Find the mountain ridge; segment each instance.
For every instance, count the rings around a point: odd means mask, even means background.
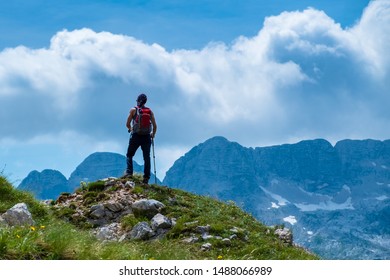
[[[162,183],[203,195],[208,195],[224,200],[234,200],[244,209],[266,224],[284,224],[297,232],[296,239],[301,245],[311,249],[323,257],[331,259],[362,259],[390,258],[390,231],[388,230],[390,209],[389,205],[390,191],[390,140],[342,140],[333,145],[323,139],[306,140],[293,144],[276,145],[267,147],[246,148],[235,142],[231,142],[223,137],[214,137],[196,146],[173,164]],[[324,240],[333,241],[328,244]],[[378,236],[377,232],[383,233]]]

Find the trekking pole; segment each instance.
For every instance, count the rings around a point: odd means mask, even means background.
[[[156,168],[155,158],[154,143],[154,138],[152,138],[152,147],[153,157],[154,167],[155,183],[157,186]]]

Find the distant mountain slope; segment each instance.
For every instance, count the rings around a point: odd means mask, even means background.
[[[81,181],[89,181],[87,182],[95,181],[99,179],[110,177],[122,177],[126,168],[126,157],[120,154],[107,152],[97,152],[90,155],[81,162],[71,174],[69,178],[69,182],[70,186],[79,186]],[[134,161],[134,168],[135,172],[143,172],[143,167],[138,164]]]
[[[31,192],[37,197],[41,199],[50,199],[54,197],[58,197],[61,192],[69,192],[70,190],[68,185],[68,181],[63,174],[58,171],[46,169],[41,172],[35,171],[30,172],[26,178],[22,180],[18,188],[19,190],[23,190]]]
[[[303,141],[298,143],[259,148],[247,148],[221,137],[215,137],[195,147],[177,161],[167,173],[163,183],[170,186],[180,188],[204,195],[209,195],[225,200],[233,200],[267,224],[283,224],[294,229],[296,242],[311,249],[325,258],[334,259],[390,259],[390,141],[362,140],[342,140],[333,147],[328,141],[321,139]]]

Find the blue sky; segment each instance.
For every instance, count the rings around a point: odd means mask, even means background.
[[[265,17],[279,14],[284,11],[302,10],[310,6],[324,11],[344,27],[353,25],[360,17],[369,0],[316,1],[300,0],[216,0],[212,1],[206,0],[189,1],[173,0],[159,0],[145,1],[139,0],[107,1],[85,0],[59,0],[55,1],[45,0],[14,0],[12,1],[3,1],[0,5],[1,10],[0,29],[2,35],[0,39],[0,48],[24,45],[35,48],[47,47],[51,36],[64,28],[71,30],[87,27],[97,32],[102,31],[107,31],[117,34],[124,34],[135,37],[147,43],[158,43],[167,49],[188,48],[202,48],[211,41],[222,41],[228,44],[240,36],[253,36],[257,34],[263,23]]]
[[[262,146],[296,142],[304,139],[325,138],[333,143],[343,139],[389,139],[390,103],[389,87],[390,45],[390,0],[370,1],[351,0],[329,1],[292,1],[286,0],[254,1],[181,1],[177,0],[163,1],[15,1],[0,2],[0,124],[0,167],[16,184],[32,170],[56,169],[68,176],[85,157],[96,151],[107,151],[125,154],[128,138],[125,123],[128,112],[139,92],[146,92],[149,97],[148,105],[154,110],[159,128],[156,140],[157,175],[162,179],[173,162],[194,146],[218,134],[247,146]],[[142,162],[139,152],[137,162]]]

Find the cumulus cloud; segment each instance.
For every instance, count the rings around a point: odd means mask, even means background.
[[[190,147],[214,135],[222,135],[246,145],[257,145],[288,142],[297,139],[322,137],[333,141],[349,137],[362,138],[389,138],[387,128],[390,118],[389,104],[390,26],[390,1],[372,1],[365,10],[361,19],[355,26],[345,29],[321,11],[311,8],[302,11],[288,12],[266,18],[263,27],[255,37],[240,37],[230,44],[212,43],[199,50],[179,50],[168,51],[158,44],[147,44],[133,37],[83,29],[71,31],[64,30],[54,35],[47,49],[30,49],[22,46],[0,52],[0,67],[1,137],[20,139],[31,139],[40,135],[53,134],[61,135],[64,131],[69,131],[108,143],[114,142],[126,144],[124,123],[128,112],[139,92],[144,91],[149,94],[149,105],[154,109],[159,126],[158,138],[166,154],[166,147]]]

